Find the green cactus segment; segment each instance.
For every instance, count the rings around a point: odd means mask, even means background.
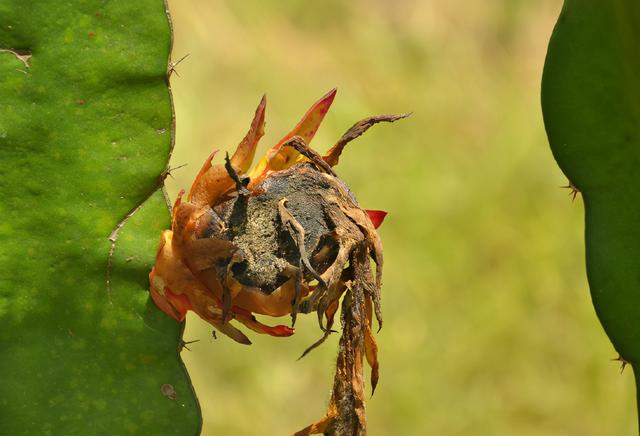
[[[587,271],[593,303],[603,327],[620,355],[634,366],[637,375],[640,364],[640,2],[633,0],[566,0],[552,37],[545,66],[542,88],[542,102],[545,124],[553,153],[559,165],[569,179],[583,194],[585,206]]]
[[[110,232],[124,216],[152,193],[167,162],[171,146],[172,112],[166,77],[167,60],[172,40],[163,0],[114,1],[88,0],[74,2],[5,0],[0,3],[0,290],[0,435],[105,434],[183,435],[196,434],[200,427],[199,409],[177,351],[182,326],[158,311],[149,300],[147,275],[152,265],[160,230],[168,226],[168,212],[161,193],[156,191],[122,231],[113,258],[112,291],[107,292],[106,277]]]

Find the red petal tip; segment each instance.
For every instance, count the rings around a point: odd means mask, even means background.
[[[178,207],[181,204],[182,200],[182,199],[185,193],[185,189],[181,189],[177,196],[177,197],[174,203],[174,208]]]
[[[269,329],[270,330],[269,334],[273,336],[283,337],[287,337],[291,336],[295,333],[295,329],[284,325],[276,325],[278,326],[274,326]]]
[[[319,99],[318,103],[324,106],[323,110],[323,114],[327,112],[329,107],[332,103],[335,98],[337,92],[337,88],[333,88],[328,92],[321,98]]]
[[[387,215],[387,212],[379,210],[369,210],[367,209],[366,211],[372,223],[376,229],[382,224],[384,220]]]
[[[267,100],[267,98],[266,94],[264,94],[261,99],[258,106],[257,111],[259,110],[264,112],[264,110],[266,106]]]

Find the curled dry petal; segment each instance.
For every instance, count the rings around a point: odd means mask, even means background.
[[[365,132],[372,126],[380,122],[393,122],[407,117],[411,114],[398,114],[396,115],[384,115],[369,117],[359,121],[350,128],[327,153],[324,157],[324,159],[329,165],[334,166],[338,164],[339,158],[345,146],[351,141],[362,135]]]

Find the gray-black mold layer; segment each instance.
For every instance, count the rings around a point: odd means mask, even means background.
[[[321,274],[334,259],[337,246],[332,235],[334,224],[328,219],[327,208],[338,208],[337,204],[330,202],[330,197],[338,197],[342,195],[335,185],[339,184],[346,189],[339,179],[317,171],[311,164],[303,164],[271,175],[253,189],[251,196],[237,196],[217,206],[215,210],[226,224],[228,230],[225,237],[233,242],[240,250],[245,260],[233,266],[234,277],[245,285],[257,287],[270,294],[288,279],[282,273],[288,264],[299,266],[300,251],[289,232],[282,224],[278,211],[278,204],[283,198],[287,199],[286,207],[305,230],[305,247],[315,270]],[[325,256],[322,262],[313,262],[313,255],[318,253],[319,249],[328,245],[333,255]],[[307,272],[305,278],[312,279]]]

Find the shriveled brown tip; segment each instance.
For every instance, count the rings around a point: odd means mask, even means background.
[[[338,164],[340,156],[345,146],[351,141],[362,135],[364,133],[371,127],[376,124],[382,122],[394,122],[401,119],[406,118],[412,114],[410,113],[406,113],[402,114],[382,115],[369,117],[359,121],[352,126],[337,142],[327,153],[323,158],[326,163],[332,167]]]

